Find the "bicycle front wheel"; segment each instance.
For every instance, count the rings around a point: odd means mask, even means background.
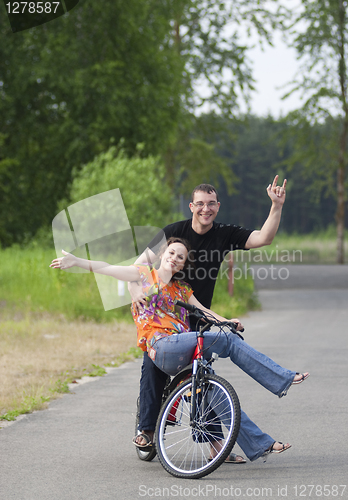
[[[195,415],[191,422],[192,380],[185,381],[176,388],[169,396],[163,406],[157,421],[155,436],[156,446],[158,457],[164,469],[175,477],[188,478],[200,478],[214,471],[228,456],[237,438],[240,424],[240,407],[237,395],[230,383],[218,376],[211,374],[204,376],[196,388]]]

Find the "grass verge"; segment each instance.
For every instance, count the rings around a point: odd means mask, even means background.
[[[331,226],[327,230],[316,233],[305,235],[294,234],[290,235],[279,233],[271,245],[263,248],[252,250],[249,252],[236,252],[236,261],[241,264],[246,262],[252,264],[274,263],[283,265],[292,264],[336,264],[336,231],[335,227]],[[346,242],[345,247],[345,262],[348,262],[348,245]],[[345,241],[348,242],[348,230],[345,233]]]
[[[13,420],[21,414],[44,408],[50,400],[58,397],[63,393],[69,392],[68,384],[85,375],[98,376],[105,374],[105,366],[117,366],[142,354],[136,346],[136,333],[134,324],[118,323],[99,324],[95,322],[69,321],[63,318],[52,317],[46,314],[41,315],[29,314],[22,315],[17,312],[15,316],[3,311],[1,315],[0,332],[0,420]]]

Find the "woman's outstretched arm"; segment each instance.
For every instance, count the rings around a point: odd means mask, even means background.
[[[99,261],[95,261],[79,258],[69,253],[62,250],[64,256],[53,260],[49,267],[66,270],[72,267],[77,267],[101,274],[113,277],[123,281],[140,281],[140,275],[138,269],[133,266],[121,266],[111,265],[105,262]]]

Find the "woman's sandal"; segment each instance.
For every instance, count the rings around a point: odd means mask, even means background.
[[[241,456],[233,453],[230,453],[230,454],[224,462],[224,463],[235,464],[243,464],[247,462],[244,457]],[[208,461],[212,461],[214,459],[212,458],[208,458]]]
[[[292,385],[299,384],[301,383],[308,378],[310,374],[307,372],[303,373],[305,374],[301,374],[298,372],[296,372],[296,375],[301,375],[301,378],[297,380],[292,382]]]
[[[145,449],[153,447],[152,446],[152,440],[149,435],[144,432],[142,432],[138,434],[132,439],[133,444],[137,447],[141,449]],[[141,437],[147,442],[144,444],[138,444],[136,440],[140,437]]]
[[[284,444],[281,442],[276,442],[276,441],[261,455],[264,459],[264,462],[266,462],[266,460],[269,454],[274,453],[281,453],[291,448],[291,444],[287,443],[288,444]],[[274,445],[277,443],[283,446],[279,449],[274,449]]]

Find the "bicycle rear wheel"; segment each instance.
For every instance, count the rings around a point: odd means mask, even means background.
[[[237,438],[240,424],[240,407],[237,395],[230,383],[216,375],[210,374],[204,376],[197,386],[196,391],[196,410],[194,424],[190,423],[192,380],[185,381],[176,388],[169,396],[163,406],[157,421],[155,436],[156,447],[159,460],[166,471],[176,477],[187,478],[200,478],[214,471],[228,456]],[[217,455],[211,460],[212,454]]]
[[[154,443],[151,445],[153,446],[143,449],[136,447],[136,451],[139,459],[145,461],[152,461],[156,455],[156,448]],[[138,432],[139,416],[139,399],[138,397],[137,402],[136,418],[135,425],[135,436]]]

